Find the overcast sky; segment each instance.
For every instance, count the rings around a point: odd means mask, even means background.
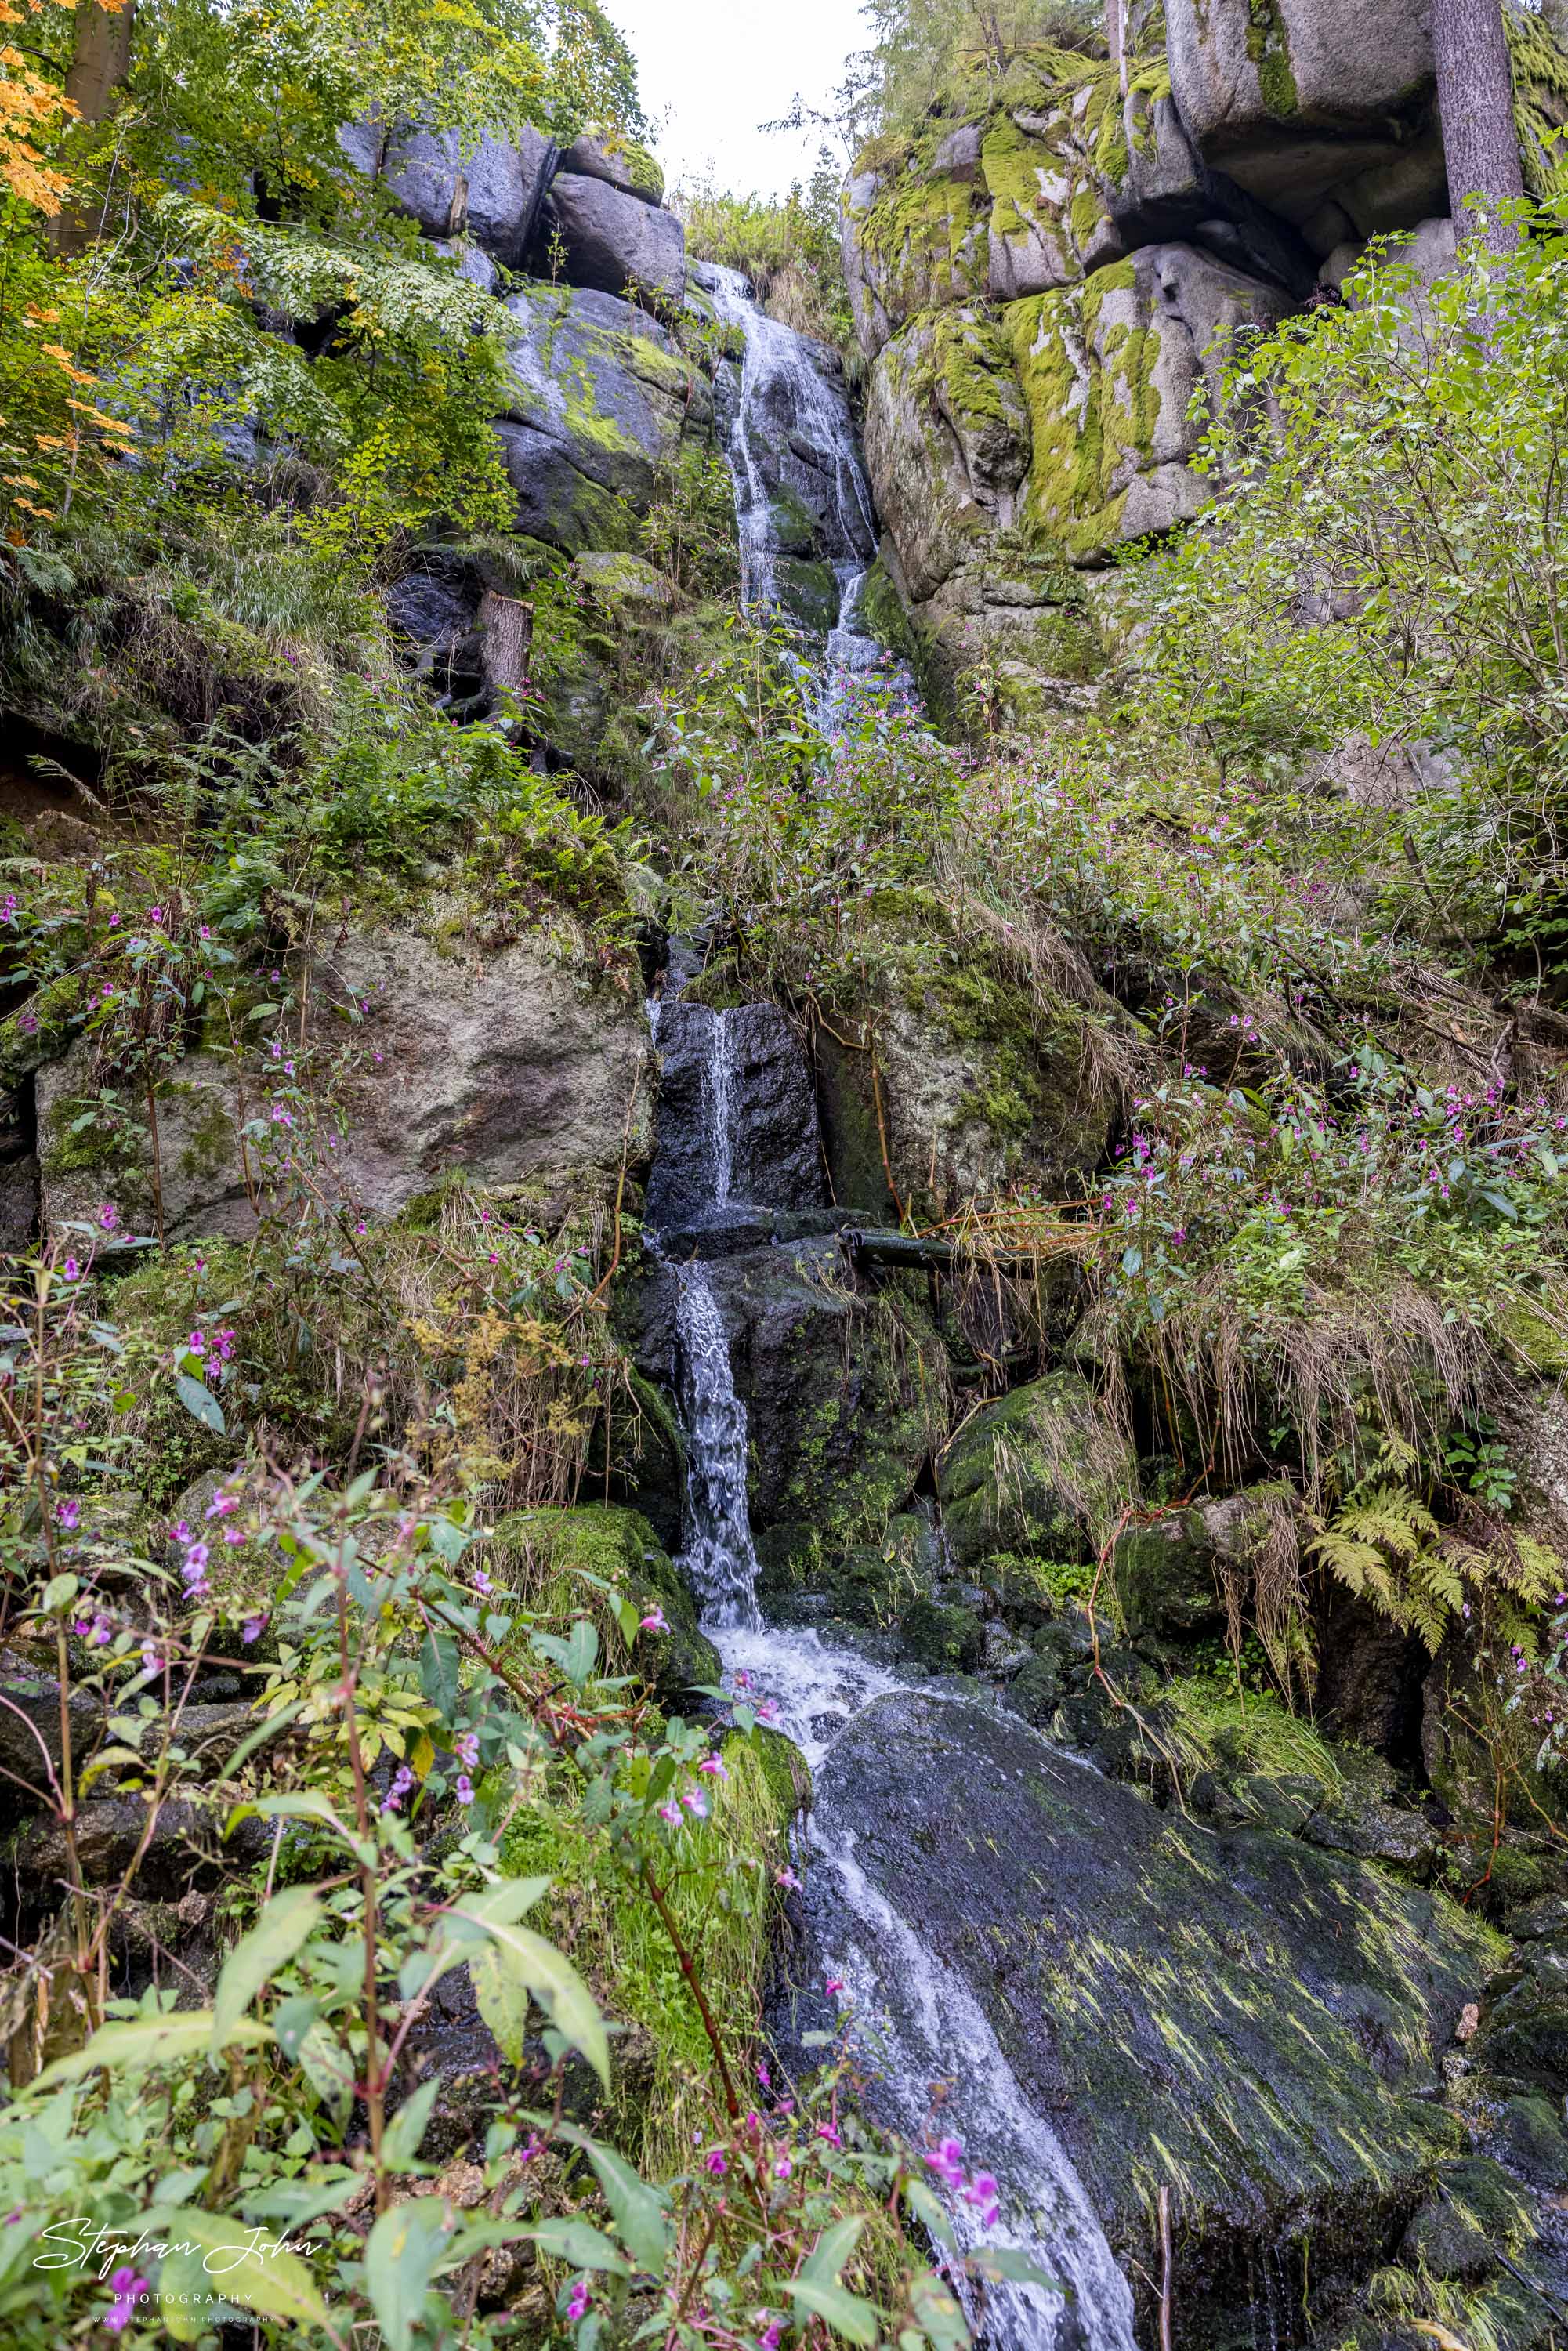
[[[865,45],[866,29],[855,0],[608,0],[607,12],[625,36],[639,63],[641,95],[650,117],[664,118],[657,147],[670,181],[703,176],[710,165],[717,186],[739,193],[782,193],[794,177],[809,176],[822,134],[764,135],[757,124],[785,113],[797,91],[820,107],[841,79],[846,54]]]

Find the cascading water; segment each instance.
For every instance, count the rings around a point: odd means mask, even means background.
[[[884,651],[862,623],[862,597],[878,539],[874,511],[846,390],[831,371],[822,348],[767,315],[754,300],[748,281],[737,271],[709,265],[699,272],[719,318],[742,332],[744,347],[726,450],[735,487],[744,599],[757,604],[779,603],[782,537],[778,493],[814,493],[809,501],[818,515],[818,541],[838,585],[838,610],[818,684],[818,720],[831,732],[852,705],[856,681],[886,669]]]
[[[961,2247],[1009,2246],[1067,2291],[1016,2282],[989,2285],[977,2321],[986,2351],[1134,2351],[1131,2294],[1061,2143],[1028,2101],[969,1983],[926,1945],[862,1867],[852,1827],[826,1828],[813,1813],[802,1835],[809,1911],[818,1950],[849,1998],[851,2036],[888,2122],[917,2142],[933,2132],[933,2085],[943,2085],[939,2133],[962,2137],[967,2162],[997,2176],[1003,2211],[988,2229],[973,2203],[955,2198],[951,2217]],[[815,1769],[829,1760],[837,1734],[868,1707],[910,1685],[855,1652],[826,1644],[813,1632],[764,1625],[756,1597],[758,1565],[747,1507],[747,1427],[709,1262],[690,1255],[674,1265],[678,1408],[688,1457],[685,1566],[732,1687],[772,1704],[772,1717]],[[883,660],[855,618],[875,528],[846,397],[806,340],[764,317],[738,273],[711,268],[704,276],[720,315],[744,329],[745,354],[729,443],[747,599],[772,601],[780,558],[777,503],[762,462],[782,429],[828,489],[824,507],[841,602],[817,706],[828,732],[854,695],[853,676]],[[661,1159],[668,1152],[672,1178],[649,1192],[653,1221],[691,1247],[716,1248],[755,1211],[732,1199],[737,1139],[753,1113],[757,1054],[738,1064],[733,1023],[758,1018],[758,1007],[717,1014],[692,1006],[666,1058],[666,1078],[679,1059],[685,1085],[666,1088],[683,1130],[675,1132],[661,1102]],[[813,1165],[816,1141],[810,1088],[772,1086],[770,1097],[800,1102],[812,1134],[796,1138],[795,1166]],[[682,942],[673,946],[664,1004],[677,998],[701,960]],[[799,1053],[786,1024],[773,1013],[762,1061]],[[656,1041],[665,1046],[665,1015],[650,1006]],[[741,1165],[753,1171],[768,1162],[749,1147]]]
[[[734,1388],[727,1339],[706,1265],[697,1260],[677,1270],[676,1328],[680,1352],[680,1412],[687,1447],[686,1505],[689,1523],[683,1562],[704,1605],[704,1621],[711,1629],[759,1624],[756,1595],[757,1562],[747,1510],[747,1416]]]

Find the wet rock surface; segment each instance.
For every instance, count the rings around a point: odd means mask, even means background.
[[[1216,1831],[1156,1809],[980,1705],[910,1694],[881,1698],[851,1721],[816,1776],[819,1832],[852,1834],[859,1865],[941,1960],[960,1970],[982,2004],[1025,2094],[1052,2121],[1118,2251],[1146,2259],[1157,2186],[1171,2185],[1186,2343],[1212,2342],[1247,2304],[1246,2246],[1259,2236],[1289,2260],[1310,2258],[1318,2292],[1364,2262],[1416,2212],[1435,2162],[1460,2151],[1458,2126],[1434,2102],[1439,2049],[1495,1963],[1498,1940],[1448,1902],[1268,1830]]]

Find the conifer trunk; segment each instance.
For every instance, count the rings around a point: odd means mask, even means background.
[[[1432,0],[1431,26],[1450,203],[1458,235],[1467,234],[1466,205],[1472,197],[1483,198],[1489,209],[1523,197],[1524,191],[1514,111],[1510,55],[1500,0]],[[1500,224],[1488,236],[1500,249],[1517,243],[1517,230]]]

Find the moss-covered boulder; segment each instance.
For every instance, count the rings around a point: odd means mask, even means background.
[[[1008,301],[1065,286],[1124,255],[1124,234],[1107,202],[1107,183],[1125,176],[1126,148],[1120,76],[1113,64],[1085,57],[1068,63],[1064,55],[1057,74],[1040,89],[1034,108],[1015,105],[993,117],[985,132],[981,151],[984,179],[993,202],[988,225],[988,286],[993,300]]]
[[[1129,1631],[1183,1635],[1211,1632],[1224,1621],[1224,1607],[1216,1573],[1214,1548],[1197,1510],[1183,1510],[1124,1531],[1116,1541],[1113,1560],[1116,1591]]]
[[[714,412],[711,381],[654,319],[614,293],[528,282],[507,298],[516,330],[507,352],[509,387],[497,428],[509,476],[519,498],[516,528],[570,553],[581,549],[639,552],[639,518],[653,502],[661,473],[675,464],[685,436],[712,425]]]
[[[1268,1829],[1192,1823],[1046,1745],[1013,1715],[971,1701],[910,1693],[876,1699],[850,1722],[816,1773],[815,1822],[825,1847],[848,1833],[869,1893],[836,1928],[838,1952],[894,2025],[909,2105],[895,2119],[918,2131],[932,2074],[949,2076],[943,2128],[984,2147],[1006,2209],[1045,2212],[1042,2240],[1080,2291],[1079,2310],[1092,2324],[1106,2273],[1094,2270],[1045,2135],[1055,2133],[1128,2275],[1156,2277],[1159,2194],[1168,2190],[1185,2342],[1244,2346],[1265,2252],[1292,2304],[1309,2274],[1314,2308],[1382,2261],[1442,2161],[1464,2153],[1462,2126],[1431,2100],[1440,2052],[1500,1955],[1500,1940],[1448,1900]],[[990,2055],[971,2024],[972,2074],[936,2061],[931,2022],[979,2010],[996,2042]],[[1155,2340],[1154,2294],[1137,2286],[1136,2340]],[[906,1960],[911,1932],[925,1954],[918,1976]]]
[[[1000,1551],[1067,1561],[1092,1555],[1137,1492],[1137,1468],[1131,1448],[1086,1381],[1076,1371],[1061,1370],[1014,1390],[965,1422],[938,1463],[938,1486],[944,1531],[954,1557],[967,1569],[975,1567]]]
[[[1117,1100],[1114,1050],[1101,1050],[1125,1024],[1088,979],[1085,1004],[1068,1001],[1002,940],[982,935],[959,942],[941,910],[905,898],[873,907],[883,934],[873,1000],[846,998],[817,1036],[817,1055],[823,1136],[835,1200],[876,1217],[908,1209],[925,1220],[995,1194],[1019,1179],[1058,1197],[1102,1160]]]
[[[646,1519],[632,1509],[595,1504],[571,1509],[539,1509],[511,1513],[497,1524],[483,1552],[487,1571],[497,1581],[504,1579],[526,1605],[545,1614],[586,1611],[598,1622],[607,1657],[625,1659],[626,1647],[609,1611],[601,1585],[622,1593],[645,1614],[661,1614],[666,1629],[640,1630],[629,1661],[667,1705],[679,1705],[695,1685],[717,1685],[722,1669],[715,1647],[697,1629],[697,1603]]]
[[[1030,421],[1006,338],[984,310],[967,305],[915,318],[882,351],[872,369],[864,439],[882,517],[894,541],[909,593],[918,602],[927,599],[1013,515],[1013,498],[1030,466]]]
[[[980,126],[932,121],[906,143],[878,141],[861,156],[844,185],[841,214],[844,267],[858,334],[867,355],[874,355],[903,323],[922,310],[984,298],[988,290],[988,228],[990,201],[980,167]]]
[[[900,1625],[901,1645],[906,1656],[930,1672],[973,1672],[980,1664],[984,1645],[984,1625],[977,1612],[960,1604],[944,1604],[925,1596],[907,1608]]]
[[[1023,507],[1026,522],[1081,561],[1099,561],[1115,545],[1169,528],[1197,513],[1207,491],[1191,464],[1202,428],[1189,413],[1196,392],[1218,393],[1222,357],[1247,330],[1267,330],[1291,311],[1290,298],[1187,246],[1152,246],[1095,272],[1079,286],[1008,306],[1002,315],[1032,420],[1032,462]]]
[[[256,1229],[255,1165],[247,1173],[240,1066],[229,1058],[206,1050],[187,1054],[159,1080],[155,1089],[156,1139],[144,1092],[138,1084],[120,1084],[95,1066],[92,1047],[78,1040],[61,1060],[39,1070],[37,1080],[37,1148],[42,1219],[47,1230],[71,1239],[66,1227],[87,1227],[100,1244],[105,1238],[104,1210],[112,1207],[114,1233],[154,1234],[160,1228],[168,1240],[194,1236],[246,1237]]]

